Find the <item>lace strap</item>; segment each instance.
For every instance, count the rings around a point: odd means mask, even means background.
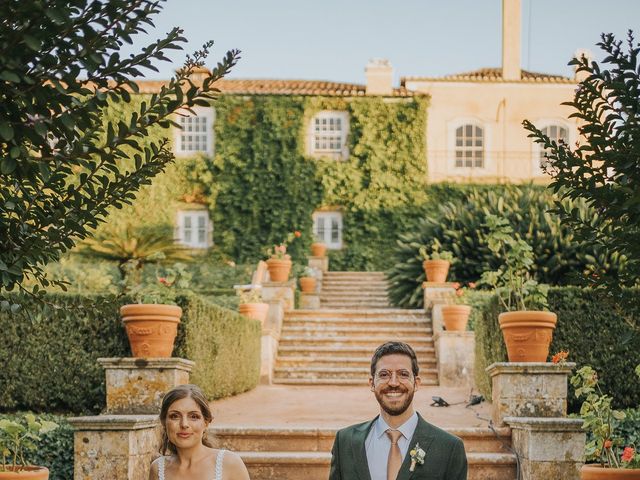
[[[164,474],[165,460],[164,456],[163,455],[160,459],[158,466],[158,480],[165,480]]]
[[[215,480],[222,480],[223,464],[223,459],[225,452],[225,450],[219,450],[216,460],[215,475]]]

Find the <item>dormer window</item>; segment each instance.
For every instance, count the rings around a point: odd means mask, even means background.
[[[181,127],[174,130],[174,145],[176,155],[185,156],[201,153],[208,155],[213,155],[214,135],[213,125],[215,114],[213,108],[203,107],[193,107],[194,114],[187,114],[184,116],[177,116],[176,121]]]
[[[309,141],[309,152],[314,156],[326,156],[338,159],[344,159],[348,158],[347,137],[349,129],[349,119],[348,112],[334,111],[322,111],[311,118]]]

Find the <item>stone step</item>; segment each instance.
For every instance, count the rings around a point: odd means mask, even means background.
[[[348,386],[364,386],[368,384],[368,379],[336,378],[283,378],[274,376],[273,383],[276,384],[285,384],[303,386],[335,385]],[[438,386],[438,381],[432,378],[424,378],[421,383],[422,386]]]
[[[360,367],[369,368],[372,357],[338,356],[320,356],[298,355],[279,355],[276,360],[276,364],[281,367],[290,366],[297,366],[316,365]],[[419,359],[419,364],[420,370],[427,368],[434,368],[437,363],[435,355],[431,356],[427,356]]]
[[[285,314],[285,325],[298,326],[305,326],[309,327],[316,326],[328,327],[333,326],[347,326],[371,329],[376,329],[382,327],[399,327],[401,328],[410,327],[431,328],[431,321],[423,317],[418,319],[414,317],[406,318],[399,317],[389,320],[377,318],[364,318],[338,317],[330,318],[296,317],[289,313]]]
[[[363,298],[369,298],[374,299],[380,297],[387,298],[387,294],[386,290],[373,290],[355,289],[351,290],[339,289],[323,289],[320,293],[320,298],[348,298],[353,296],[357,296]]]
[[[391,308],[390,304],[386,302],[381,302],[361,301],[353,300],[351,301],[321,301],[320,305],[322,309],[323,308],[333,308],[338,309],[342,308],[347,309],[355,309],[359,308],[364,309],[373,307],[378,308]]]
[[[253,452],[237,451],[246,465],[252,480],[298,480],[302,477],[306,480],[326,480],[329,475],[331,456],[330,452]],[[516,468],[516,459],[514,454],[500,453],[467,453],[468,468],[467,480],[513,480],[517,477]]]
[[[360,326],[356,325],[336,326],[321,324],[310,326],[304,326],[293,324],[285,323],[281,333],[283,335],[302,335],[313,336],[317,335],[326,336],[353,336],[374,334],[379,335],[413,335],[432,334],[432,330],[430,324],[423,326],[409,326],[405,325],[387,326]]]
[[[235,451],[281,451],[330,452],[337,430],[330,428],[322,429],[302,427],[268,427],[213,426],[209,428],[209,433],[216,447],[228,449]],[[509,453],[508,448],[511,444],[511,438],[510,429],[505,427],[495,429],[495,433],[489,429],[473,427],[474,428],[448,428],[447,431],[463,439],[467,453]]]
[[[314,337],[310,337],[302,335],[282,335],[280,339],[280,347],[293,345],[304,348],[308,348],[312,346],[322,346],[333,345],[334,347],[345,346],[359,346],[371,348],[372,351],[383,342],[390,341],[402,341],[408,343],[412,346],[433,346],[433,338],[429,335],[414,336],[410,337],[393,335],[373,335],[354,338],[350,337],[318,336]]]
[[[370,374],[369,368],[365,367],[337,366],[333,367],[327,366],[300,366],[296,367],[286,366],[281,366],[277,364],[274,370],[274,380],[287,379],[316,379],[320,380],[349,379],[363,383],[367,383]],[[432,379],[437,380],[438,370],[432,367],[419,370],[421,380]]]
[[[278,355],[311,356],[321,356],[364,357],[368,356],[370,360],[376,345],[372,350],[371,346],[349,345],[300,345],[296,344],[292,345],[283,345],[281,344],[278,349]],[[435,349],[433,345],[427,346],[420,345],[414,346],[411,344],[418,358],[422,360],[435,356]]]
[[[343,309],[314,309],[304,310],[306,309],[293,310],[286,313],[286,318],[325,318],[338,317],[345,318],[349,317],[362,318],[381,318],[385,319],[402,317],[403,318],[417,317],[421,319],[425,318],[425,311],[421,309],[400,309],[396,308],[380,309],[373,308],[364,310],[360,309],[347,310]]]
[[[378,282],[342,281],[328,281],[323,279],[321,291],[330,290],[344,290],[353,291],[358,289],[367,291],[386,292],[388,289],[388,284],[385,282]]]
[[[363,272],[351,271],[328,271],[323,273],[327,276],[336,277],[379,277],[386,278],[385,272],[377,271],[367,271]]]

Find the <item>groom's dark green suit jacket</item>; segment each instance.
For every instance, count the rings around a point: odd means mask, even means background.
[[[467,460],[462,440],[430,424],[418,415],[418,424],[409,445],[409,449],[398,474],[397,480],[467,480]],[[329,480],[371,480],[365,449],[365,440],[376,419],[368,422],[348,427],[337,432],[332,451],[332,459]],[[425,455],[424,465],[416,465],[414,472],[410,472],[411,457],[409,453],[418,442]]]

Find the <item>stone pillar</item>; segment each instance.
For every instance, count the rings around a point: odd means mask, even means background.
[[[300,293],[300,309],[320,309],[320,296],[316,293]]]
[[[329,260],[327,256],[321,257],[310,256],[308,259],[308,265],[316,270],[320,272],[320,281],[322,278],[322,273],[327,272],[329,268]]]
[[[436,283],[438,282],[423,282],[422,286],[424,291],[424,307],[425,311],[429,312],[433,309],[434,305],[441,304],[448,304],[452,303],[456,290],[452,282]]]
[[[74,429],[74,480],[111,480],[116,479],[139,480],[148,480],[150,465],[153,459],[157,454],[160,443],[160,435],[159,420],[157,415],[106,415],[68,418]]]
[[[271,287],[268,299],[269,307],[267,318],[262,328],[261,347],[261,357],[260,380],[261,384],[271,384],[272,380],[279,341],[286,308],[285,300],[279,295],[277,295],[278,291]],[[290,289],[293,296],[293,288]],[[263,299],[265,298],[263,289]]]
[[[265,282],[262,286],[262,297],[263,301],[272,304],[272,300],[282,300],[284,310],[287,311],[294,309],[295,291],[295,280],[290,280],[286,282]]]
[[[189,375],[195,363],[181,358],[137,358],[126,357],[122,358],[99,358],[98,363],[105,369],[106,383],[106,405],[105,414],[150,414],[157,415],[160,409],[162,398],[167,391],[178,385],[189,383]]]
[[[567,380],[571,370],[575,367],[575,363],[567,363],[563,365],[550,363],[504,363],[493,363],[486,370],[492,378],[492,402],[493,406],[492,419],[495,427],[505,426],[504,417],[566,417],[567,401]]]
[[[519,454],[522,480],[556,479],[569,480],[580,480],[580,470],[584,462],[584,447],[586,440],[586,435],[582,428],[582,419],[566,418],[505,417],[504,421],[511,427],[513,448]]]
[[[475,336],[474,332],[466,331],[441,331],[434,334],[436,354],[438,361],[438,377],[439,385],[445,387],[461,387],[470,388],[474,386],[475,341]]]

